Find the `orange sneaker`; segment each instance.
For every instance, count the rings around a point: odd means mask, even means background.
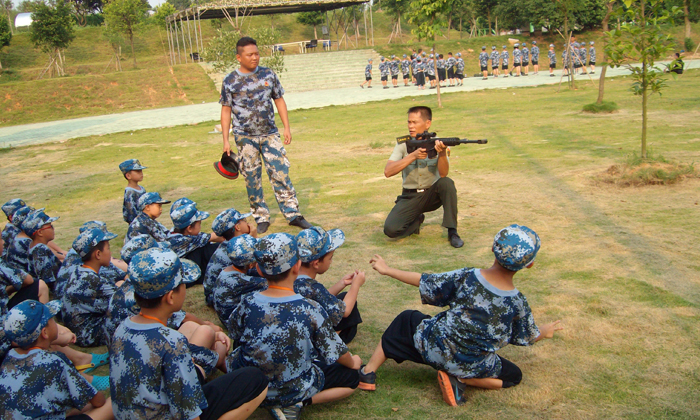
[[[444,371],[438,371],[438,382],[443,396],[443,400],[449,405],[455,407],[464,404],[465,400],[464,395],[464,390],[466,389],[466,385],[461,382],[455,377]]]

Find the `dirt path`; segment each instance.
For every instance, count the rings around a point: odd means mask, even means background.
[[[140,111],[31,124],[0,128],[0,148],[22,146],[49,142],[64,141],[69,139],[94,135],[103,135],[112,133],[199,123],[218,120],[220,115],[220,107],[217,102]],[[291,93],[284,96],[289,110],[324,107],[334,105],[338,106],[394,99],[411,96],[435,95],[435,89],[418,91],[414,86],[384,89],[377,79],[372,89],[349,88]],[[443,88],[441,91],[445,93],[559,84],[562,70],[555,71],[556,77],[549,77],[547,69],[539,74],[526,77],[492,78],[485,80],[475,77],[464,79],[464,86],[460,87]],[[606,76],[610,78],[630,74],[626,69],[609,69]],[[686,68],[700,68],[700,61],[687,61]],[[577,83],[590,83],[588,76],[578,76]],[[599,72],[591,76],[595,80],[599,79]]]

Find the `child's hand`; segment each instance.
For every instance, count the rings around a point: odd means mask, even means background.
[[[231,341],[229,337],[224,333],[220,331],[221,332],[216,332],[215,337],[216,342],[220,342],[226,347],[226,351],[230,350],[231,345]]]
[[[354,370],[358,370],[360,369],[362,365],[362,361],[359,355],[352,355],[353,364],[354,365],[350,368]]]
[[[353,278],[354,278],[356,274],[356,270],[355,272],[348,274],[341,279],[341,281],[345,287],[346,287],[352,284],[353,282]]]
[[[563,330],[563,326],[559,325],[562,320],[558,320],[548,324],[539,327],[540,331],[540,339],[552,339],[555,331]]]
[[[366,278],[364,271],[358,271],[354,277],[352,283],[356,284],[360,287],[365,284]]]
[[[211,328],[217,333],[219,333],[223,331],[223,329],[209,321],[205,321],[201,324],[204,325],[208,326]]]
[[[385,275],[389,268],[386,263],[380,255],[376,254],[373,257],[370,261],[372,268],[382,275]]]

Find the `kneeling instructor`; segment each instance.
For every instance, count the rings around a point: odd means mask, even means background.
[[[398,238],[420,233],[420,225],[425,219],[424,213],[443,207],[443,219],[442,226],[448,229],[448,240],[453,247],[460,248],[464,243],[457,233],[457,194],[453,180],[447,177],[449,170],[449,160],[447,156],[447,148],[441,141],[436,140],[435,149],[438,153],[436,158],[428,159],[426,149],[420,148],[408,154],[406,142],[396,145],[384,169],[384,174],[388,178],[401,172],[403,179],[403,192],[398,197],[384,224],[384,234],[391,238]],[[409,134],[413,139],[418,134],[430,129],[432,121],[432,112],[429,107],[417,106],[408,109],[408,126]]]

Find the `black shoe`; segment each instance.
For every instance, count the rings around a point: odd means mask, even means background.
[[[464,244],[463,240],[459,237],[459,235],[455,233],[456,234],[449,235],[449,241],[452,247],[457,248],[461,248]]]
[[[372,88],[372,86],[368,86],[368,88]]]
[[[414,234],[419,235],[420,233],[420,227],[423,223],[425,219],[425,215],[424,214],[420,214],[417,219],[419,220],[419,224],[417,229],[414,232]]]
[[[257,233],[261,234],[265,233],[268,229],[270,225],[270,223],[268,222],[259,222],[261,223],[257,223]]]
[[[295,226],[299,227],[303,229],[308,229],[313,227],[309,222],[305,220],[303,216],[297,216],[289,222],[290,227],[291,226]]]
[[[376,372],[367,373],[363,373],[363,369],[366,367],[363,364],[361,368],[358,372],[359,376],[359,383],[358,388],[362,390],[369,391],[376,391]]]

